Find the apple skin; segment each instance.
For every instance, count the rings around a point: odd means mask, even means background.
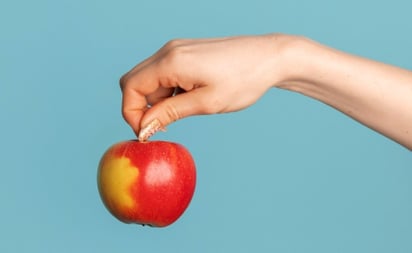
[[[180,144],[164,141],[152,141],[140,142],[136,140],[130,140],[115,144],[106,151],[99,163],[97,180],[99,192],[103,202],[112,215],[124,223],[133,223],[158,227],[165,227],[176,221],[184,212],[188,206],[193,196],[196,183],[196,169],[194,161],[188,150]]]

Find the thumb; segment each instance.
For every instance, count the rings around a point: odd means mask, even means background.
[[[195,89],[188,92],[182,93],[172,97],[167,98],[154,105],[144,113],[141,122],[141,130],[139,134],[139,141],[145,141],[158,131],[165,128],[168,124],[189,116],[214,113],[213,109],[216,106],[211,106],[211,101],[206,94],[207,94],[207,87],[203,87],[201,88]]]

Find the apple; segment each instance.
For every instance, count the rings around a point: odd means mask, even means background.
[[[115,144],[106,151],[99,163],[97,180],[99,193],[103,202],[112,215],[121,221],[127,223],[133,223],[158,227],[165,227],[176,221],[184,212],[188,206],[193,196],[196,182],[196,170],[194,161],[188,150],[180,144],[166,141],[150,141],[140,142],[136,140],[130,140]]]

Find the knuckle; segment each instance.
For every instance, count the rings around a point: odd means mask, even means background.
[[[121,111],[123,117],[127,122],[127,116],[128,118],[127,112],[124,107],[123,107]]]
[[[131,119],[129,111],[127,110],[123,107],[121,111],[122,116],[125,121],[129,124],[131,123]]]
[[[170,60],[171,62],[175,62],[179,60],[181,57],[183,52],[183,48],[180,46],[176,47],[175,47],[168,51],[167,55],[166,53],[166,58]]]
[[[173,39],[169,41],[164,45],[163,49],[164,48],[168,50],[172,49],[173,48],[174,48],[183,44],[185,40],[183,39]]]
[[[123,91],[128,81],[128,75],[126,74],[122,76],[119,80],[119,85],[122,91]]]
[[[182,118],[182,116],[174,105],[170,103],[168,103],[165,105],[165,109],[166,115],[168,118],[170,122],[174,122]]]
[[[181,65],[184,65],[187,61],[188,54],[186,53],[188,52],[186,48],[182,46],[177,46],[179,47],[174,47],[173,49],[169,50],[163,59],[163,63],[169,66],[175,66],[181,68]]]

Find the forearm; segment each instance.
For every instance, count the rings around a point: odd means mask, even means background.
[[[412,72],[392,66],[358,57],[341,52],[302,38],[297,38],[287,52],[287,65],[291,67],[286,80],[277,87],[298,92],[324,102],[369,127],[381,133],[412,150]]]

